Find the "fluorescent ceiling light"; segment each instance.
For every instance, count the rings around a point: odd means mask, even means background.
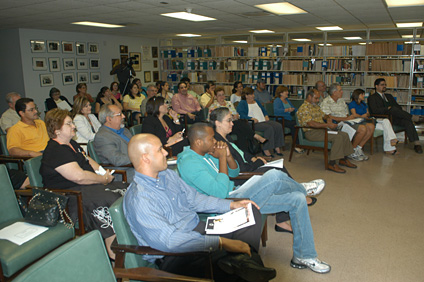
[[[364,42],[361,42],[357,44],[361,45],[366,45],[368,43]]]
[[[344,39],[349,40],[359,40],[363,38],[359,37],[344,37]]]
[[[415,22],[411,23],[398,23],[396,24],[398,28],[405,27],[421,27],[423,23],[424,22]]]
[[[282,47],[282,45],[275,45],[272,44],[268,45],[268,47]]]
[[[194,34],[176,34],[177,36],[186,37],[199,37],[202,35]]]
[[[297,39],[293,39],[291,40],[304,42],[311,41],[311,39],[303,38],[295,38]]]
[[[259,8],[278,15],[302,14],[307,13],[307,12],[287,2],[281,2],[279,3],[275,3],[265,4],[255,5],[255,7]]]
[[[239,41],[234,41],[232,42],[239,43],[248,43],[248,41],[244,40],[237,40]]]
[[[402,35],[402,38],[413,38],[413,35]],[[419,38],[421,36],[417,34],[416,37],[417,38]]]
[[[331,46],[333,45],[328,43],[326,44],[321,43],[317,45],[322,46]]]
[[[160,14],[163,16],[186,20],[198,22],[203,21],[208,21],[217,20],[214,18],[208,17],[191,13],[185,12],[173,12],[175,13],[170,13]]]
[[[394,7],[401,7],[418,6],[423,6],[424,4],[424,0],[386,0],[387,5],[389,8]]]
[[[323,31],[338,30],[342,30],[344,29],[338,26],[327,26],[323,27],[317,27],[315,28]]]
[[[274,31],[270,30],[252,30],[248,32],[257,33],[276,33]]]
[[[87,21],[84,21],[80,22],[74,22],[70,24],[82,25],[98,27],[109,28],[119,28],[126,27],[123,25],[119,25],[103,23],[93,22]]]
[[[415,42],[411,41],[408,41],[403,43],[407,44],[413,44]]]

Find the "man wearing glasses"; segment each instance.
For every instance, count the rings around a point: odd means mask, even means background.
[[[15,109],[21,119],[21,120],[9,129],[7,133],[7,148],[11,156],[16,157],[36,157],[42,155],[42,152],[45,148],[49,139],[44,121],[39,119],[38,110],[32,98],[22,98],[17,100],[15,105]]]
[[[100,110],[99,115],[99,120],[102,125],[96,134],[93,142],[94,148],[99,158],[101,163],[107,163],[120,168],[118,169],[124,169],[120,166],[123,166],[131,164],[127,152],[128,143],[132,136],[129,130],[124,125],[124,120],[125,118],[120,108],[115,105],[103,105]],[[134,174],[134,168],[126,168],[128,181],[132,181]]]

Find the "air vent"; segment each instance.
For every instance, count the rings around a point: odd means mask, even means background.
[[[263,11],[258,11],[256,12],[249,12],[240,14],[241,16],[250,17],[258,17],[269,16],[273,14]]]

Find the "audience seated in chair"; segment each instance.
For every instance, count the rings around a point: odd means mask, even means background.
[[[86,83],[78,83],[76,86],[76,90],[77,94],[73,96],[73,100],[75,101],[78,97],[83,97],[87,98],[90,102],[90,103],[94,103],[95,101],[92,96],[88,93],[87,92],[87,87]]]
[[[147,88],[147,96],[142,102],[140,108],[141,116],[144,117],[147,115],[146,109],[146,105],[149,99],[156,96],[158,91],[158,90],[154,84],[149,84]]]
[[[215,89],[216,87],[215,82],[211,81],[208,81],[204,86],[205,92],[201,97],[199,102],[202,108],[209,108],[214,102],[216,97],[215,96]]]
[[[256,87],[254,91],[254,99],[258,101],[262,104],[264,104],[270,102],[271,102],[272,98],[271,94],[269,92],[266,88],[266,83],[265,79],[261,79],[263,78],[257,80],[257,82]]]
[[[208,251],[212,252],[214,279],[218,281],[230,281],[238,276],[248,281],[268,281],[276,276],[275,269],[264,267],[258,254],[261,225],[261,219],[255,203],[249,200],[233,201],[207,196],[199,193],[194,189],[186,184],[174,171],[168,169],[166,160],[167,152],[163,149],[161,141],[152,134],[139,134],[131,139],[129,146],[129,154],[136,171],[136,175],[125,196],[123,205],[125,216],[132,231],[141,246],[148,246],[165,252],[181,252]],[[246,207],[248,203],[252,203],[256,224],[228,234],[218,235],[205,235],[205,222],[200,221],[196,212],[223,213],[235,208]],[[204,275],[201,258],[169,256],[144,256],[149,260],[158,264],[160,269],[173,273],[200,277]]]
[[[96,98],[95,109],[95,113],[98,114],[102,105],[115,105],[122,109],[123,108],[121,104],[118,99],[115,98],[110,89],[106,86],[105,86],[101,88]]]
[[[99,113],[99,120],[102,125],[96,134],[93,143],[95,151],[101,163],[106,163],[127,171],[127,176],[128,182],[132,181],[134,174],[134,170],[131,166],[127,150],[128,143],[132,136],[128,129],[124,127],[124,116],[120,108],[115,105],[103,105]]]
[[[182,114],[186,116],[187,123],[191,124],[198,121],[202,121],[203,119],[202,109],[197,99],[192,96],[188,94],[188,89],[186,83],[180,82],[178,85],[178,92],[172,98],[172,106],[173,110],[177,112],[178,114]]]
[[[73,119],[76,129],[76,137],[74,140],[78,143],[87,143],[94,140],[95,135],[98,131],[101,126],[100,122],[98,120],[95,115],[91,113],[92,108],[91,104],[87,98],[83,97],[78,97],[74,102],[72,114],[74,116]]]
[[[305,136],[306,139],[312,141],[319,141],[323,142],[325,137],[325,132],[323,131],[328,129],[333,130],[337,130],[337,124],[333,123],[332,119],[322,111],[318,103],[320,95],[316,89],[310,89],[307,94],[305,101],[299,109],[297,113],[299,124],[301,126],[306,126],[311,128],[304,128]],[[352,168],[356,168],[357,166],[353,164],[348,160],[348,156],[354,153],[348,134],[340,131],[335,134],[328,134],[328,141],[332,143],[332,147],[330,152],[328,169],[338,173],[345,173],[346,171],[338,166],[340,165]],[[339,159],[339,165],[335,162]]]
[[[21,119],[18,113],[16,112],[15,107],[16,101],[20,99],[21,97],[19,93],[13,92],[11,92],[6,95],[6,103],[7,103],[9,107],[2,115],[0,121],[0,126],[4,133],[8,132],[9,128],[16,124]]]
[[[66,97],[62,96],[61,95],[60,90],[54,87],[50,90],[49,94],[50,98],[47,98],[45,102],[46,106],[46,111],[53,109],[58,107],[64,109],[66,108],[67,110],[72,109],[72,105],[71,105]]]
[[[262,214],[271,214],[289,211],[291,219],[294,237],[293,244],[293,256],[290,266],[298,268],[308,268],[319,273],[326,273],[330,271],[331,267],[317,258],[311,225],[305,195],[318,195],[325,186],[325,181],[307,189],[302,185],[296,182],[280,170],[270,170],[261,176],[234,189],[234,182],[228,177],[235,177],[239,175],[240,169],[238,164],[233,157],[225,141],[215,141],[213,128],[209,124],[197,123],[190,128],[188,135],[191,147],[186,147],[184,151],[178,155],[177,165],[182,179],[201,193],[221,198],[248,198],[257,203]]]
[[[330,96],[324,99],[320,106],[323,112],[327,115],[333,120],[337,122],[349,121],[355,118],[355,116],[350,114],[349,113],[348,107],[343,99],[342,100],[343,92],[342,88],[339,84],[335,83],[330,85],[329,92]],[[363,122],[349,125],[356,130],[355,134],[352,141],[352,145],[354,149],[354,153],[353,153],[348,157],[356,161],[361,161],[368,160],[368,156],[365,155],[362,148],[369,139],[372,138],[375,128],[374,124],[372,120],[364,120]]]

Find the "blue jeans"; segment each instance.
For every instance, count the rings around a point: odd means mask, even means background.
[[[306,201],[306,191],[303,186],[287,176],[287,174],[279,170],[273,169],[268,171],[255,182],[246,183],[230,193],[230,197],[241,198],[248,198],[256,203],[260,208],[261,214],[271,214],[284,211],[289,212],[293,231],[293,253],[296,258],[313,258],[317,257],[314,243],[313,234]]]

